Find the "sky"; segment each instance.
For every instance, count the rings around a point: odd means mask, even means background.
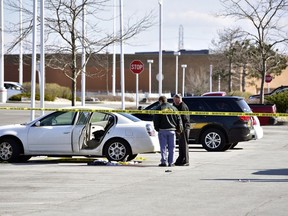
[[[195,50],[208,49],[211,45],[212,39],[217,39],[217,32],[229,27],[233,27],[235,23],[232,19],[217,17],[214,15],[222,9],[221,3],[217,0],[206,0],[202,1],[198,0],[162,0],[162,11],[163,15],[162,24],[162,50],[177,51],[178,49],[179,37],[179,29],[181,24],[183,27],[183,48],[187,50]],[[155,16],[155,25],[149,29],[135,36],[124,44],[124,53],[146,52],[153,51],[159,51],[159,0],[123,0],[123,7],[124,27],[128,22],[132,22],[140,19],[147,14],[152,11]],[[4,23],[6,19],[18,19],[20,16],[12,16],[4,11]],[[112,22],[111,25],[107,25],[106,28],[114,30]],[[7,35],[5,40],[7,41],[11,40],[11,36]],[[107,50],[112,53],[112,46]],[[119,53],[119,48],[118,46],[116,52]],[[113,0],[111,0],[111,4],[113,4]],[[119,4],[119,0],[115,1]],[[112,9],[110,13],[114,13]],[[119,30],[119,26],[117,26],[117,30]]]
[[[162,23],[163,30],[162,31],[162,50],[171,50],[175,51],[178,50],[179,36],[179,28],[181,24],[183,27],[183,49],[193,50],[208,49],[211,45],[211,40],[217,38],[217,31],[222,30],[226,27],[230,27],[234,25],[234,21],[231,19],[217,17],[214,15],[222,9],[220,2],[217,0],[206,0],[202,1],[196,0],[163,0],[162,9],[163,16]],[[126,44],[124,48],[126,52],[136,52],[155,51],[159,50],[159,7],[158,0],[123,0],[124,4],[123,9],[125,18],[130,17],[135,18],[151,11],[155,11],[157,24],[150,29],[136,36]]]

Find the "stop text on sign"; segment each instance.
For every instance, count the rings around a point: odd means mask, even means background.
[[[139,60],[133,60],[130,64],[130,71],[136,74],[141,74],[139,73],[143,72],[144,68],[144,64]]]

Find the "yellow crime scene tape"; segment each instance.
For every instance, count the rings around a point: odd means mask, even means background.
[[[93,109],[89,108],[85,109],[85,107],[81,108],[72,108],[74,107],[68,108],[40,108],[18,107],[0,107],[0,110],[22,110],[27,111],[31,110],[40,111],[61,111],[65,112],[67,111],[71,111],[78,112],[76,111],[97,112],[110,112],[119,113],[140,114],[172,114],[193,115],[202,115],[223,116],[248,116],[269,117],[288,117],[288,113],[255,113],[233,112],[214,112],[192,111],[170,111],[164,110],[166,111],[156,110],[128,110],[106,109]]]

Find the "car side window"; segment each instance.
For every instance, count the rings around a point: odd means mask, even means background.
[[[93,112],[91,119],[91,122],[94,122],[107,121],[107,114],[103,113]]]
[[[187,105],[189,108],[189,110],[194,111],[207,111],[206,107],[205,106],[202,101],[194,100],[195,101],[187,100],[189,101],[184,101]]]
[[[18,86],[13,84],[8,83],[4,83],[4,87],[7,89],[18,90],[20,91],[22,89]]]
[[[93,112],[91,119],[91,121],[90,121],[92,125],[102,126],[100,127],[105,128],[106,128],[112,124],[113,122],[113,116],[112,116],[108,114],[96,112]]]
[[[80,112],[79,115],[78,122],[77,120],[77,125],[85,125],[88,121],[90,116],[90,112]]]
[[[233,111],[233,109],[229,103],[228,101],[222,100],[212,100],[208,102],[210,107],[212,111],[224,112],[228,112]]]
[[[40,124],[40,126],[56,126],[69,125],[73,125],[73,123],[75,116],[76,113],[74,112],[56,112],[47,116],[43,119],[41,119]]]
[[[228,104],[224,102],[219,102],[215,104],[217,109],[217,111],[230,111],[231,109],[229,105],[230,104]]]

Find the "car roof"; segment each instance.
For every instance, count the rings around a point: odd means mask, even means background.
[[[90,106],[84,106],[80,105],[82,106],[68,106],[60,108],[58,109],[65,109],[70,110],[71,108],[71,110],[75,109],[82,110],[97,110],[95,109],[100,110],[115,110],[115,109],[110,107]]]
[[[243,97],[237,96],[188,96],[190,97],[185,97],[181,98],[184,100],[189,99],[199,99],[204,100],[202,99],[209,100],[219,99],[224,100],[229,100],[233,99],[236,100],[243,99]]]
[[[226,92],[222,91],[217,91],[213,92],[207,92],[201,95],[204,96],[226,96]]]
[[[265,96],[270,95],[274,93],[279,91],[280,90],[288,88],[288,86],[286,85],[282,85],[274,89],[268,93],[264,93]],[[260,97],[260,94],[253,94],[255,95],[250,95],[250,97]]]
[[[17,82],[11,81],[4,81],[5,84],[12,84],[16,85],[21,86],[21,84]]]

